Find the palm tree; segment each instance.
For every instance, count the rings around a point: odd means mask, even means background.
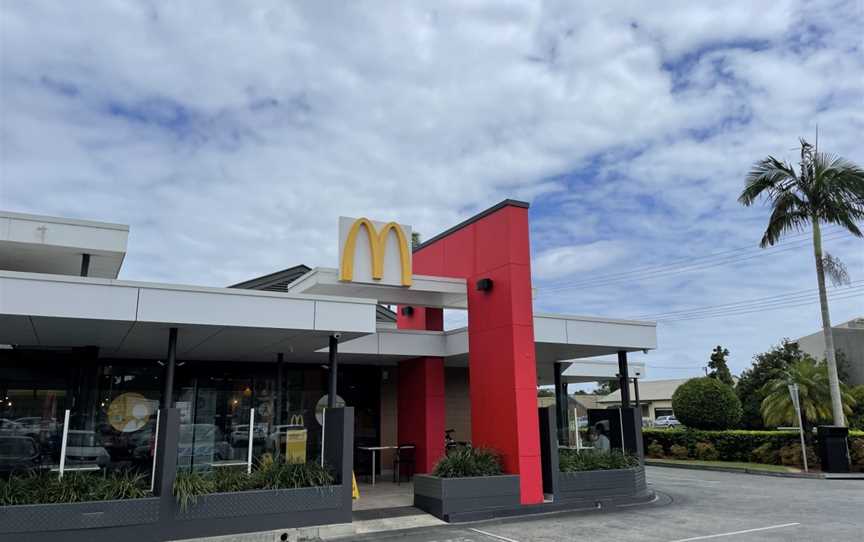
[[[774,207],[760,244],[763,248],[775,244],[785,232],[800,231],[812,226],[813,244],[820,303],[834,425],[845,426],[839,379],[825,284],[826,271],[835,283],[848,282],[848,276],[841,262],[822,251],[821,223],[836,224],[859,238],[863,234],[855,223],[864,219],[864,169],[842,158],[820,152],[801,138],[801,159],[798,173],[789,162],[781,161],[771,156],[756,163],[747,176],[745,188],[737,200],[748,207],[762,197]]]
[[[766,427],[774,427],[784,425],[795,425],[797,417],[788,387],[791,384],[797,384],[802,418],[802,425],[806,434],[810,435],[809,427],[814,423],[828,420],[832,417],[831,397],[827,365],[817,365],[811,357],[794,363],[775,378],[768,382],[762,390],[765,396],[761,404],[761,411]],[[841,392],[841,398],[845,414],[850,414],[856,401],[843,385]]]

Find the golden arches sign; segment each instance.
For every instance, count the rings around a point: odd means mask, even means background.
[[[400,256],[401,285],[406,286],[412,285],[411,262],[411,253],[406,234],[400,225],[395,222],[386,223],[379,232],[371,221],[366,218],[359,218],[354,221],[349,230],[342,251],[342,256],[340,268],[340,281],[353,281],[354,264],[357,239],[361,228],[365,228],[367,232],[372,265],[372,279],[382,280],[384,272],[384,260],[388,236],[391,231],[396,235]]]

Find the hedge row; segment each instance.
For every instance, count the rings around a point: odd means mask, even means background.
[[[646,429],[642,430],[646,453],[656,456],[660,455],[681,458],[686,457],[730,461],[772,463],[795,464],[800,456],[800,439],[798,431],[757,431],[741,430],[711,431],[688,429]],[[864,431],[851,431],[849,441],[850,455],[853,465],[864,469]],[[816,455],[808,447],[808,462],[811,457],[815,463]]]

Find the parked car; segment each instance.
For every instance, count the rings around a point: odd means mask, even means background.
[[[35,439],[25,436],[0,436],[0,473],[8,473],[14,471],[25,471],[40,468],[42,463],[41,459],[41,455],[38,444]]]
[[[665,416],[661,416],[656,418],[654,422],[654,427],[661,428],[670,428],[680,426],[681,424],[674,415],[669,415]]]
[[[205,466],[214,462],[232,459],[232,450],[230,445],[226,440],[221,430],[215,424],[181,424],[178,443],[178,465],[189,465],[193,463],[196,465]]]
[[[111,460],[109,452],[101,445],[101,441],[98,434],[94,431],[84,430],[69,430],[67,438],[66,459],[65,464],[68,466],[77,466],[81,467],[96,466],[101,468],[105,468],[110,464]]]

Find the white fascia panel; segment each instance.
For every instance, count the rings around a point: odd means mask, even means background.
[[[374,333],[376,329],[376,305],[371,303],[343,302],[315,300],[315,311],[314,330],[327,330],[351,332]]]
[[[566,321],[559,318],[536,316],[534,318],[534,333],[536,342],[554,343],[567,344],[567,328]]]
[[[656,338],[656,326],[650,324],[617,322],[597,320],[574,320],[566,321],[567,331],[567,343],[626,348],[649,349],[655,349],[657,345]]]
[[[468,332],[467,328],[462,328],[454,330],[445,333],[445,350],[446,356],[454,356],[468,353],[469,344],[468,341]]]
[[[193,291],[173,289],[141,288],[138,312],[138,320],[144,322],[167,322],[183,324],[295,329],[315,329],[315,301],[269,296],[242,295],[209,291]]]
[[[380,354],[389,355],[432,356],[442,357],[446,356],[445,343],[445,335],[441,332],[417,331],[394,331],[379,333],[379,342]]]
[[[138,288],[117,286],[88,282],[81,280],[49,280],[10,276],[12,272],[0,277],[0,313],[12,315],[16,314],[36,316],[133,321],[136,319],[136,307],[138,299]]]
[[[14,213],[2,212],[0,218],[5,224],[0,229],[0,240],[31,244],[59,246],[111,252],[126,252],[129,228],[125,225]]]

